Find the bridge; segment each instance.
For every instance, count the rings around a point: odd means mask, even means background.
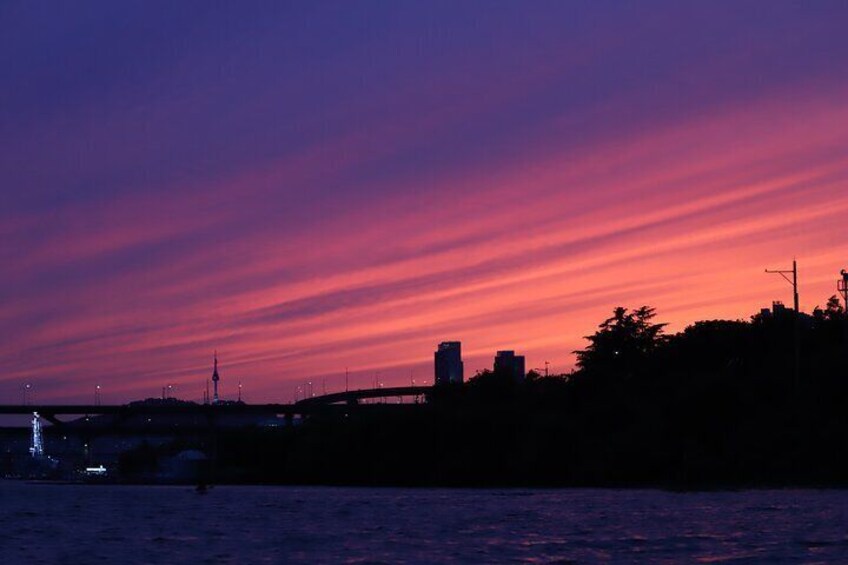
[[[433,389],[428,386],[407,386],[405,387],[385,387],[347,391],[316,396],[293,403],[277,403],[257,404],[235,403],[201,404],[177,401],[144,401],[121,405],[89,404],[85,405],[69,404],[50,405],[44,404],[0,405],[0,415],[29,414],[36,412],[54,425],[61,425],[65,423],[57,418],[61,415],[117,415],[123,417],[139,415],[198,415],[213,419],[218,416],[241,415],[284,415],[288,420],[296,415],[303,416],[341,412],[347,413],[352,409],[377,411],[384,410],[388,406],[379,404],[360,405],[360,400],[382,398],[419,397],[425,395]]]
[[[345,403],[349,405],[356,405],[361,400],[379,398],[387,398],[416,397],[423,396],[432,391],[433,387],[427,386],[404,386],[402,387],[382,387],[371,389],[364,389],[327,394],[304,399],[295,403],[294,406],[301,408],[309,408],[329,405],[337,403]]]

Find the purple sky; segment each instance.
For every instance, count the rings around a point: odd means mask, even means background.
[[[744,318],[773,299],[790,299],[785,283],[763,275],[764,267],[785,267],[797,255],[802,271],[802,306],[808,310],[834,294],[836,274],[848,265],[848,246],[842,242],[848,199],[848,8],[846,2],[336,2],[6,2],[0,3],[0,261],[0,402],[19,402],[23,383],[32,382],[40,401],[89,401],[100,383],[107,402],[155,395],[168,382],[185,398],[199,399],[216,349],[220,352],[223,391],[232,396],[240,379],[250,401],[289,401],[296,386],[311,378],[338,390],[349,366],[356,386],[432,380],[432,350],[441,340],[463,340],[468,371],[489,366],[495,349],[515,349],[528,355],[528,366],[569,370],[582,338],[617,305],[652,304],[673,329],[706,317]]]

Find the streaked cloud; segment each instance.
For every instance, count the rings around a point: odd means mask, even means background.
[[[16,32],[3,41],[17,51],[8,80],[30,94],[7,93],[0,119],[4,181],[0,258],[9,268],[0,283],[0,397],[13,402],[23,382],[34,382],[43,399],[80,400],[99,382],[115,401],[156,394],[167,381],[189,398],[200,398],[213,348],[221,352],[224,383],[242,380],[251,399],[288,400],[296,385],[311,377],[338,388],[348,366],[356,384],[430,379],[432,349],[443,339],[462,339],[469,369],[487,367],[496,348],[527,352],[529,365],[569,369],[582,338],[617,305],[652,304],[675,330],[704,317],[742,318],[790,292],[762,270],[800,259],[802,307],[809,309],[827,300],[846,255],[839,238],[848,204],[848,45],[834,32],[848,22],[843,5],[823,3],[811,9],[777,2],[770,13],[743,3],[736,12],[658,3],[641,10],[609,5],[490,6],[486,9],[368,5],[348,21],[349,7],[235,9],[188,4],[167,9],[173,20],[155,33],[144,26],[165,16],[141,4],[123,15],[93,9],[62,21],[25,5],[13,5],[0,29],[50,22],[42,38]],[[133,31],[120,46],[108,26],[115,17]],[[77,75],[62,65],[62,46],[81,49],[68,58]],[[77,33],[90,33],[91,44],[78,44]]]

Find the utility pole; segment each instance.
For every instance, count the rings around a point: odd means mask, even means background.
[[[795,316],[794,317],[794,379],[796,388],[799,384],[800,380],[800,319],[799,298],[797,276],[797,262],[793,257],[792,270],[772,270],[766,269],[765,272],[771,274],[779,274],[788,282],[792,285]],[[788,278],[791,273],[792,279]]]
[[[349,371],[347,367],[346,366],[345,373],[345,392],[347,393],[349,389],[348,390],[349,378]]]
[[[549,365],[550,365],[549,361],[545,361],[544,363],[545,367],[545,377],[547,378],[549,375]]]
[[[774,270],[766,269],[765,272],[771,274],[780,274],[793,288],[794,309],[797,315],[799,312],[799,299],[797,277],[797,263],[793,258],[792,269],[790,270]],[[791,280],[789,277],[790,273],[792,276]]]

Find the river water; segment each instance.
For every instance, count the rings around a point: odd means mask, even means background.
[[[483,490],[295,487],[215,487],[203,496],[186,487],[27,484],[0,480],[0,561],[5,564],[60,563],[493,563],[646,562],[823,563],[848,562],[848,491],[799,490],[683,493],[646,490],[567,489],[563,490]]]

